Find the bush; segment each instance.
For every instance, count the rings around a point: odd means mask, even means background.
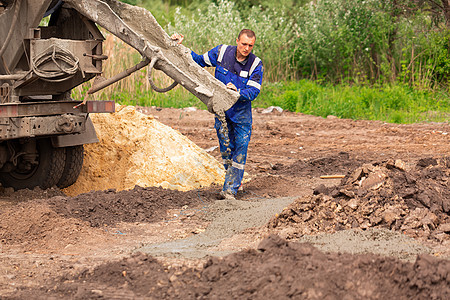
[[[420,10],[415,2],[398,2],[371,0],[318,0],[307,4],[301,8],[296,22],[298,28],[294,58],[295,65],[301,76],[315,79],[324,78],[329,82],[370,83],[381,82],[388,83],[401,82],[421,88],[432,88],[437,84],[448,84],[450,53],[448,41],[449,37],[449,30],[435,25],[432,21],[432,16],[428,12]]]
[[[255,6],[248,12],[248,17],[242,17],[235,5],[232,1],[220,0],[216,4],[211,2],[206,11],[198,10],[191,16],[185,11],[180,8],[177,9],[174,18],[174,22],[168,24],[166,31],[170,34],[176,32],[186,35],[184,44],[192,49],[197,53],[203,53],[220,44],[234,45],[238,34],[242,28],[248,28],[256,32],[257,38],[254,53],[261,58],[264,64],[265,70],[264,79],[271,81],[277,81],[295,77],[295,71],[292,64],[292,53],[295,46],[293,42],[294,33],[293,29],[295,26],[293,19],[287,16],[284,10],[280,9],[270,9],[263,11],[261,7]]]
[[[285,91],[282,96],[285,109],[292,111],[296,111],[299,95],[300,94],[296,91]]]

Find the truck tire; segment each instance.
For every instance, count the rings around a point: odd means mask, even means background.
[[[81,171],[83,163],[84,149],[83,145],[77,145],[79,146],[66,147],[65,149],[66,157],[65,162],[65,166],[61,177],[57,184],[58,188],[65,188],[75,183]]]
[[[31,189],[38,187],[45,189],[55,186],[59,181],[62,175],[65,165],[65,148],[54,148],[51,143],[50,139],[41,139],[36,141],[36,145],[38,156],[38,165],[34,167],[31,171],[23,172],[16,170],[6,173],[0,173],[0,182],[5,187],[11,187],[16,190],[23,189]]]

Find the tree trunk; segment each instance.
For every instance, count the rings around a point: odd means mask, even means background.
[[[450,29],[450,0],[441,0],[442,2],[442,6],[444,15],[446,22],[447,27]]]

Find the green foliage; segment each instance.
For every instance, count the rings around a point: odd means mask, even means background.
[[[249,12],[255,7],[262,11],[275,10],[281,11],[290,15],[293,15],[298,8],[309,0],[280,0],[276,1],[270,0],[234,0],[235,8],[240,12],[241,16],[245,19],[249,17]],[[212,0],[213,4],[219,5],[221,0]]]
[[[448,29],[436,26],[432,22],[432,17],[428,12],[417,9],[416,3],[405,1],[348,0],[319,0],[305,5],[300,9],[297,21],[299,28],[297,34],[295,53],[293,59],[302,77],[315,79],[324,78],[330,82],[368,83],[372,84],[376,82],[393,83],[397,81],[421,88],[432,88],[439,84],[448,84],[449,36]]]
[[[254,51],[265,63],[265,79],[272,82],[299,78],[318,79],[333,83],[343,82],[372,84],[401,82],[422,89],[432,89],[442,85],[447,86],[450,80],[449,30],[443,24],[444,18],[437,17],[435,12],[430,12],[426,1],[390,0],[383,1],[373,0],[282,0],[278,1],[262,0],[195,0],[191,1],[179,0],[122,0],[125,2],[142,6],[149,9],[168,33],[179,32],[186,36],[184,44],[198,53],[202,53],[219,44],[234,44],[237,33],[243,28],[251,28],[257,33],[257,40]]]
[[[173,22],[173,18],[177,7],[183,7],[186,14],[190,15],[192,11],[198,8],[203,8],[207,6],[209,1],[201,0],[119,0],[128,4],[140,6],[145,8],[151,12],[161,26],[167,26],[168,23]]]
[[[201,53],[206,51],[219,44],[233,44],[238,33],[244,27],[238,11],[234,7],[234,3],[230,1],[221,1],[219,5],[214,4],[208,5],[207,11],[197,10],[193,16],[185,15],[180,7],[175,12],[174,22],[169,24],[166,31],[169,33],[178,32],[185,35],[185,45]]]
[[[297,103],[298,103],[299,93],[296,91],[290,91],[290,90],[283,93],[282,98],[283,98],[283,102],[285,109],[292,111],[296,111]]]
[[[267,83],[259,96],[253,103],[254,107],[278,106],[286,110],[325,117],[332,115],[342,118],[355,119],[378,120],[393,123],[438,122],[448,122],[450,118],[450,96],[448,92],[441,91],[437,92],[423,91],[418,91],[407,86],[399,84],[374,87],[370,87],[358,85],[351,86],[345,85],[321,85],[316,82],[308,80],[302,80],[294,82]],[[132,93],[118,90],[108,97],[121,104],[132,105],[180,108],[193,106],[202,109],[206,109],[206,105],[180,86],[167,93],[161,94],[149,90],[139,89]]]
[[[265,67],[265,78],[271,81],[289,78],[295,73],[291,64],[291,54],[295,46],[292,42],[294,34],[293,29],[295,25],[292,19],[281,9],[269,9],[262,11],[261,7],[257,6],[245,11],[248,17],[243,17],[233,1],[220,0],[216,3],[210,3],[205,10],[198,9],[193,15],[187,14],[183,9],[179,8],[176,11],[173,22],[168,25],[166,31],[170,34],[174,32],[178,32],[185,35],[185,39],[184,44],[198,53],[203,53],[220,44],[234,44],[240,30],[244,28],[249,28],[255,31],[257,38],[254,50],[254,53],[262,59]]]
[[[114,100],[114,101],[123,105],[144,106],[148,107],[152,106],[169,108],[170,107],[176,108],[195,107],[206,110],[207,108],[200,100],[182,88],[179,87],[167,93],[162,94],[149,90],[139,90],[136,92],[122,91],[118,90],[109,96],[109,99]]]
[[[333,0],[323,0],[310,3],[301,8],[297,23],[299,27],[296,41],[297,47],[294,55],[294,59],[303,76],[309,76],[313,78],[328,77],[329,80],[336,81],[343,79],[351,78],[355,81],[365,81],[368,76],[367,71],[374,67],[375,54],[385,49],[387,36],[390,30],[391,23],[389,14],[381,9],[381,2],[374,0],[345,0],[341,1]],[[377,76],[377,70],[372,69],[373,76]]]
[[[39,26],[45,27],[48,26],[50,19],[51,16],[46,16],[48,17],[44,17],[40,22]]]
[[[219,44],[234,44],[237,33],[243,28],[253,29],[258,34],[254,51],[264,62],[265,72],[263,90],[253,106],[265,107],[273,105],[293,111],[322,116],[333,115],[343,118],[381,120],[388,122],[405,123],[427,121],[448,121],[450,117],[448,86],[450,82],[450,30],[442,24],[444,19],[431,14],[424,1],[392,0],[381,1],[373,0],[283,0],[279,1],[261,0],[199,0],[189,1],[129,0],[150,10],[169,33],[178,32],[185,35],[184,44],[200,54]],[[145,87],[136,86],[135,91],[129,91],[124,87],[114,92],[112,98],[123,103],[150,106],[176,107],[195,106],[205,108],[201,102],[182,88],[178,88],[166,94],[159,94],[147,91]]]

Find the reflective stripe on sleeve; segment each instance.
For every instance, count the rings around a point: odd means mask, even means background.
[[[256,57],[250,69],[249,74],[251,75],[261,61],[261,59],[257,57]]]
[[[241,71],[240,73],[240,77],[244,77],[244,78],[248,77],[248,71]]]
[[[222,45],[221,47],[217,61],[220,62],[222,62],[223,57],[228,46],[229,45]]]
[[[206,64],[206,65],[211,67],[212,65],[212,64],[209,58],[208,52],[207,51],[204,55],[203,53],[203,58]]]
[[[244,164],[240,164],[236,162],[233,161],[232,163],[232,167],[236,168],[237,169],[244,170],[245,165]]]
[[[261,89],[261,85],[258,83],[252,80],[249,80],[247,83],[248,86],[251,86],[257,88],[259,90]]]

